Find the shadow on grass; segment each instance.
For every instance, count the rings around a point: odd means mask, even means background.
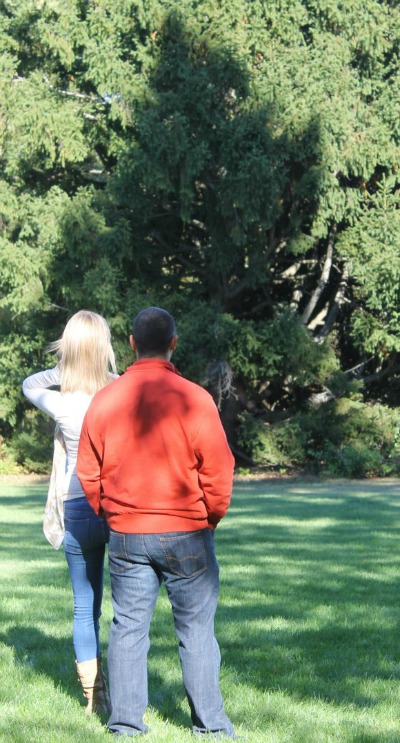
[[[172,723],[185,728],[191,728],[192,724],[189,712],[185,712],[180,706],[185,703],[185,694],[182,682],[174,682],[168,681],[158,672],[153,669],[149,671],[149,702],[156,710],[161,719],[167,722]],[[160,660],[165,658],[165,651],[159,652],[153,646],[152,651],[153,666],[159,658]],[[179,664],[177,654],[176,656],[178,666]]]
[[[382,681],[398,683],[400,676],[400,649],[394,641],[400,627],[400,610],[397,598],[400,561],[398,546],[400,511],[399,484],[347,483],[342,484],[268,483],[236,485],[230,514],[217,533],[217,552],[221,566],[222,595],[217,620],[217,633],[221,643],[225,665],[236,667],[237,677],[257,688],[284,691],[303,699],[309,697],[364,707],[379,704],[383,699],[375,690]]]
[[[76,675],[71,637],[55,638],[51,633],[51,627],[48,634],[43,632],[33,625],[28,624],[24,625],[18,624],[0,635],[0,641],[14,650],[15,662],[53,680],[55,686],[72,697],[82,701],[82,695]]]
[[[42,523],[47,493],[46,487],[42,485],[30,485],[23,486],[1,487],[0,512],[1,516],[0,527],[1,538],[0,543],[0,551],[8,554],[9,558],[26,559],[29,551],[29,561],[34,561],[42,556],[49,547],[42,530]],[[25,544],[27,551],[24,557],[22,553]]]
[[[0,589],[0,596],[10,600],[1,602],[0,617],[0,626],[9,628],[0,634],[0,641],[13,650],[16,663],[37,673],[46,675],[65,693],[83,703],[82,693],[76,675],[71,634],[56,638],[54,628],[59,620],[72,627],[72,595],[70,591],[68,571],[62,549],[57,552],[47,543],[42,531],[42,509],[45,499],[43,487],[13,487],[12,493],[0,497],[1,530],[0,551],[5,559],[10,560],[15,568],[5,576]],[[149,667],[149,702],[162,718],[186,727],[191,724],[189,716],[181,706],[185,697],[182,683],[176,642],[173,631],[172,616],[169,606],[158,605],[152,629],[152,643]],[[41,630],[36,625],[43,622],[46,606],[43,600],[44,592],[48,593],[49,610],[48,617],[48,631]],[[165,662],[169,669],[176,669],[176,681],[170,679],[171,672],[166,679],[159,670]],[[108,570],[104,582],[109,583]],[[103,608],[109,600],[106,595]],[[31,621],[25,622],[28,615]]]
[[[39,630],[35,626],[27,624],[10,628],[6,633],[0,634],[0,642],[13,649],[16,663],[37,673],[42,674],[51,679],[56,687],[60,688],[62,692],[84,704],[82,693],[75,671],[71,636],[60,639]],[[185,696],[182,682],[166,680],[155,668],[149,670],[149,704],[153,706],[162,719],[184,727],[191,727],[190,715],[181,708]],[[172,644],[167,652],[161,642],[159,647],[157,641],[153,640],[151,652],[151,666],[157,666],[159,662],[165,661],[167,655],[169,661],[173,663]],[[174,647],[176,655],[176,663],[179,667],[177,651]]]
[[[6,555],[13,559],[19,558],[23,563],[23,557],[22,552],[26,544],[26,565],[28,570],[31,564],[38,560],[51,558],[51,552],[52,548],[46,540],[42,530],[42,526],[37,524],[11,524],[7,522],[0,522],[0,531],[1,535],[0,544],[0,553],[4,553],[3,557]],[[45,573],[41,577],[41,582],[47,582]],[[16,551],[16,542],[20,542],[21,547]]]
[[[223,666],[237,681],[260,690],[279,690],[300,699],[316,698],[337,704],[346,703],[360,708],[373,707],[382,702],[382,683],[398,686],[400,678],[400,649],[396,640],[400,627],[398,594],[400,503],[398,484],[382,486],[365,483],[354,485],[292,483],[236,485],[230,513],[217,530],[216,547],[221,569],[221,598],[217,617],[216,634],[222,649]],[[184,694],[169,605],[163,600],[157,607],[151,630],[151,648],[149,658],[149,700],[162,718],[186,727],[190,722],[183,703]],[[23,623],[20,616],[16,624],[0,636],[0,640],[15,649],[17,662],[47,675],[72,697],[82,699],[75,673],[71,636],[55,639],[50,628],[43,633],[32,623]],[[65,587],[65,565],[44,541],[40,524],[31,525],[6,522],[8,544],[24,573],[26,558],[29,554],[25,591],[35,601],[35,590],[48,586]],[[33,495],[32,506],[37,506],[39,493]],[[22,498],[17,507],[24,507],[26,499]],[[367,738],[372,743],[379,738]]]
[[[21,482],[13,483],[4,482],[0,476],[0,505],[4,505],[6,501],[11,499],[14,504],[22,505],[29,500],[37,505],[37,496],[42,496],[45,502],[49,484],[49,477],[44,477],[34,482],[29,481],[29,476],[23,477]]]

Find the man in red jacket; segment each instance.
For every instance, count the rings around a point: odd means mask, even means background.
[[[105,516],[110,526],[109,556],[114,616],[111,628],[108,658],[112,712],[107,726],[113,734],[131,736],[146,732],[143,716],[148,702],[147,679],[147,659],[150,623],[160,586],[164,582],[171,603],[185,689],[190,706],[194,732],[199,735],[211,733],[235,738],[233,726],[225,712],[219,684],[220,652],[214,633],[214,618],[218,602],[219,580],[214,548],[214,529],[227,510],[230,502],[234,461],[214,401],[205,390],[181,376],[170,361],[177,339],[174,320],[167,311],[151,306],[135,316],[130,344],[138,359],[121,377],[95,395],[84,420],[79,447],[77,472],[88,500],[96,513]]]

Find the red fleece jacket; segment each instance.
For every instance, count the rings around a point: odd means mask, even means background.
[[[104,515],[113,530],[128,533],[160,533],[198,530],[207,527],[214,528],[227,511],[231,496],[234,461],[214,401],[204,389],[182,377],[171,363],[158,359],[141,359],[128,368],[123,375],[95,395],[84,420],[78,452],[77,473],[89,503],[98,514]]]

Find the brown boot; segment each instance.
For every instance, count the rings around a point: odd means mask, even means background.
[[[111,711],[110,701],[105,677],[101,663],[101,658],[99,657],[88,661],[80,662],[76,661],[76,665],[79,679],[81,683],[84,695],[87,700],[87,706],[85,710],[86,714],[90,714],[93,712],[100,714],[109,715]]]

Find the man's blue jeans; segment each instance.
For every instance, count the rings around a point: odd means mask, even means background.
[[[65,526],[64,549],[70,573],[74,597],[73,641],[77,662],[83,662],[100,656],[99,623],[103,591],[103,573],[105,546],[108,540],[109,529],[107,523],[96,515],[86,499],[83,497],[64,502],[64,516]]]
[[[213,531],[206,529],[200,531],[157,534],[124,534],[110,530],[109,558],[114,616],[110,632],[108,660],[112,713],[108,725],[112,732],[131,736],[146,732],[143,716],[148,703],[147,658],[149,647],[149,627],[161,584],[164,580],[172,608],[185,690],[190,706],[194,732],[199,734],[213,732],[234,737],[234,729],[224,710],[219,683],[220,653],[214,634],[214,619],[217,606],[219,589],[219,572],[214,550]]]

